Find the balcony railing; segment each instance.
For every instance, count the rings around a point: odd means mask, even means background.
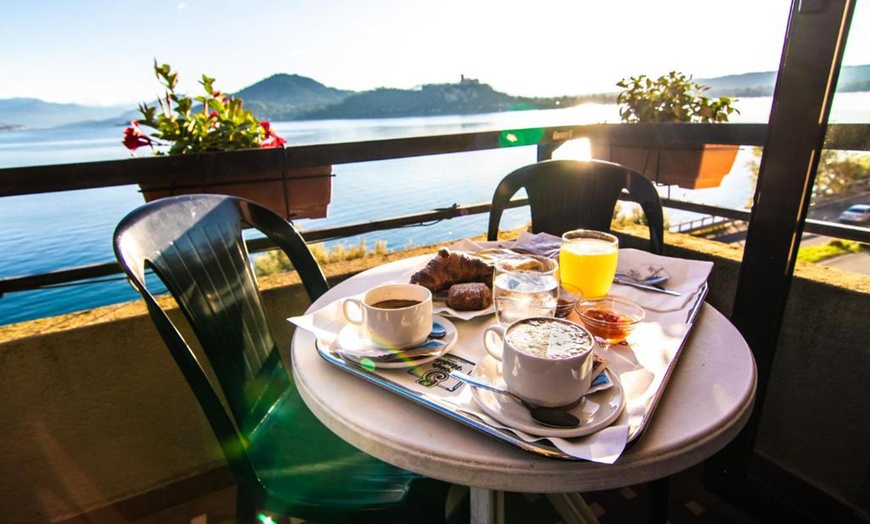
[[[341,164],[498,149],[510,146],[536,146],[538,160],[550,158],[555,150],[567,141],[583,138],[602,139],[640,146],[687,145],[710,143],[761,146],[764,142],[767,125],[763,124],[599,124],[591,125],[483,132],[331,144],[289,147],[284,150],[290,165],[296,167]],[[154,157],[138,159],[0,169],[0,197],[135,184],[142,182],[160,182],[162,174],[169,169],[197,169],[196,157]],[[422,210],[418,213],[307,231],[303,234],[309,243],[355,236],[376,231],[489,212],[489,202],[458,204],[444,209]],[[0,278],[0,295],[121,274],[116,263],[104,263],[56,270],[48,273]],[[861,124],[829,125],[831,139],[826,148],[870,151],[870,126]],[[669,208],[738,220],[749,220],[749,211],[694,203],[665,198],[662,203]],[[870,243],[870,230],[808,219],[804,231]],[[265,238],[250,242],[252,252],[268,249],[272,246]],[[517,200],[515,207],[526,205],[526,200]],[[514,138],[510,141],[504,139],[509,134]],[[258,154],[254,151],[236,154]]]

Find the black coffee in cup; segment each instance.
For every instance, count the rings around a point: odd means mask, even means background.
[[[382,309],[399,309],[414,306],[422,302],[418,300],[392,299],[388,299],[372,304],[372,307]]]

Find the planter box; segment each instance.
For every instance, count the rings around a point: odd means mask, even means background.
[[[689,189],[695,189],[719,187],[723,178],[731,171],[740,146],[710,144],[691,146],[661,146],[652,148],[591,141],[592,158],[611,161],[639,171],[647,178],[655,182],[667,185],[676,185]]]
[[[256,201],[288,219],[313,218],[327,217],[327,207],[331,200],[332,166],[288,167],[283,148],[270,149],[202,154],[187,162],[176,161],[168,164],[169,171],[155,175],[154,180],[139,184],[146,202],[169,196],[199,193],[211,193],[232,195]]]

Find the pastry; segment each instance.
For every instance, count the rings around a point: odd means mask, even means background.
[[[488,308],[492,303],[492,294],[489,287],[486,284],[477,282],[454,284],[449,288],[447,305],[454,310],[459,311],[476,311]]]
[[[460,283],[477,282],[488,284],[492,282],[493,274],[493,265],[478,257],[462,252],[441,248],[425,267],[413,274],[410,279],[410,283],[422,285],[434,293],[449,289],[452,285]]]

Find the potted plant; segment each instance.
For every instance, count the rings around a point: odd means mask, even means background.
[[[711,98],[702,95],[709,87],[694,82],[684,74],[673,71],[654,80],[644,75],[621,80],[616,85],[622,89],[617,98],[617,102],[620,106],[620,117],[624,123],[726,123],[732,113],[739,112],[733,105],[736,100],[728,97]],[[722,179],[731,170],[740,146],[715,144],[658,146],[654,148],[610,142],[592,141],[592,157],[612,161],[637,170],[653,181],[664,184],[673,184],[690,189],[718,187]]]
[[[331,166],[290,167],[284,147],[286,141],[273,131],[268,121],[258,121],[250,111],[243,108],[242,101],[214,89],[214,79],[203,75],[201,81],[205,94],[192,99],[176,92],[178,77],[168,64],[159,65],[154,61],[155,75],[166,90],[158,100],[159,108],[140,103],[141,118],[125,129],[123,144],[135,154],[136,149],[147,145],[156,157],[165,157],[154,164],[154,179],[140,184],[145,200],[149,201],[176,194],[207,193],[230,194],[254,200],[288,218],[321,218],[326,216],[326,209],[331,197]],[[141,130],[143,126],[154,129],[150,135]]]

